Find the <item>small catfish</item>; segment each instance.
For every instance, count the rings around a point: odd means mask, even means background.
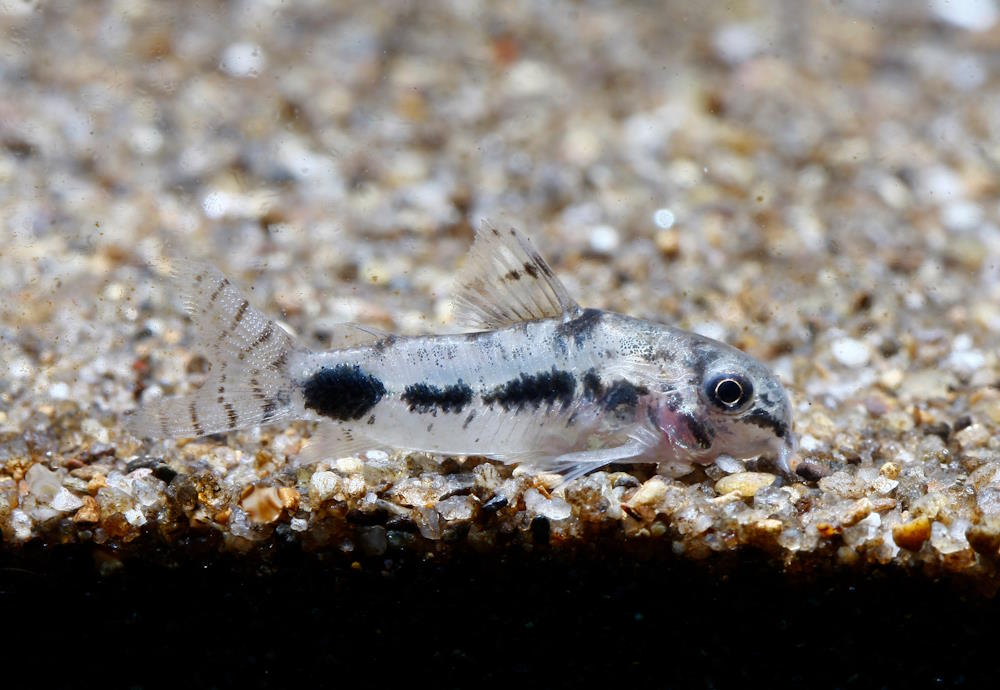
[[[346,456],[371,448],[391,448],[454,456],[474,455],[561,473],[565,483],[611,463],[655,462],[675,476],[724,455],[741,458],[767,454],[785,471],[796,446],[787,394],[774,374],[754,358],[726,344],[687,331],[615,313],[579,307],[524,234],[483,225],[459,276],[454,312],[470,333],[398,337],[355,324],[340,324],[334,331],[335,350],[319,352],[302,347],[289,333],[252,306],[235,285],[214,267],[189,261],[176,270],[176,281],[213,368],[203,386],[193,394],[150,402],[129,418],[127,427],[139,437],[192,437],[293,420],[316,420],[320,425],[299,461]]]

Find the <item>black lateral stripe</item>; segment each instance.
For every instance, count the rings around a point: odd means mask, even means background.
[[[483,402],[488,405],[498,403],[506,410],[514,409],[521,410],[528,406],[537,409],[544,403],[550,407],[558,401],[565,409],[572,401],[576,386],[575,377],[570,372],[557,370],[554,366],[551,371],[532,374],[521,374],[519,378],[513,379],[495,388],[489,393],[483,396]]]
[[[602,383],[594,368],[590,368],[585,374],[583,378],[583,394],[586,399],[595,400],[601,398],[604,392],[604,388]]]
[[[420,383],[407,386],[400,399],[409,405],[409,411],[423,413],[441,411],[447,413],[451,412],[460,413],[473,399],[473,390],[460,379],[457,384],[441,387]]]

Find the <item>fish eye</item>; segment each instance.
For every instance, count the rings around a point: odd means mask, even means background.
[[[753,395],[753,387],[749,380],[741,375],[733,374],[725,374],[713,378],[706,384],[706,393],[709,400],[720,409],[731,412],[741,409],[750,401]]]

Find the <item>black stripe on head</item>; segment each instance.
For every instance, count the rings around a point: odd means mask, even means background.
[[[521,410],[529,406],[537,410],[543,402],[550,407],[558,401],[565,409],[572,401],[576,386],[576,379],[570,372],[558,370],[553,367],[552,371],[528,375],[524,374],[497,387],[483,397],[483,402],[488,405],[498,403],[506,410],[514,409]]]
[[[774,417],[762,409],[754,409],[742,416],[739,420],[764,428],[768,428],[772,430],[778,438],[784,438],[788,431],[788,427],[786,423]]]
[[[692,436],[700,448],[707,449],[711,447],[714,434],[714,430],[706,423],[690,415],[682,415],[681,417],[688,428]]]
[[[471,402],[473,395],[473,390],[459,379],[458,384],[442,387],[420,383],[407,386],[400,398],[408,404],[411,412],[425,413],[430,412],[435,413],[439,410],[446,413],[451,412],[459,413]]]
[[[379,402],[386,393],[383,383],[377,378],[365,372],[357,365],[340,364],[334,367],[323,368],[302,384],[305,407],[325,416],[342,421],[359,419]]]

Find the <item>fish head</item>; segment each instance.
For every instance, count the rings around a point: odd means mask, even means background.
[[[666,386],[649,417],[665,436],[674,456],[681,460],[709,464],[722,454],[742,459],[765,454],[771,457],[784,472],[790,472],[789,463],[797,451],[797,440],[792,430],[792,413],[788,395],[776,375],[752,356],[722,343],[698,336],[683,381]]]

